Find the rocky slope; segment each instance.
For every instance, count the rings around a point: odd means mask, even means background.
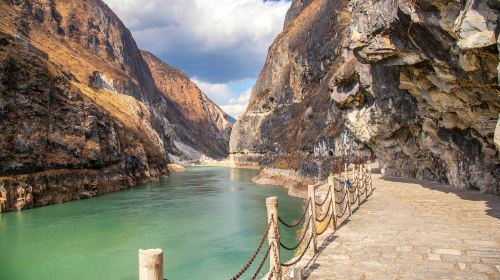
[[[110,96],[111,93],[104,91],[92,91],[73,80],[71,76],[61,71],[57,66],[43,58],[26,50],[9,35],[0,32],[0,132],[0,189],[3,211],[17,210],[77,199],[91,197],[98,194],[128,187],[141,182],[167,175],[168,156],[163,146],[163,142],[151,125],[151,115],[145,106],[132,97],[123,95]]]
[[[154,77],[129,31],[112,11],[100,0],[77,1],[63,0],[0,0],[0,31],[5,44],[2,48],[0,106],[2,111],[1,136],[0,190],[4,211],[21,209],[85,197],[130,186],[137,183],[158,178],[168,173],[169,153],[174,155],[172,159],[198,159],[203,156],[222,157],[226,151],[223,146],[230,129],[227,119],[207,98],[201,106],[191,107],[192,112],[205,118],[201,125],[193,119],[175,115],[190,110],[191,105],[176,99],[177,90],[168,91],[168,82],[160,75]],[[191,132],[208,123],[213,128],[201,144]],[[193,100],[201,95],[198,91],[181,91],[185,96],[194,93]],[[168,79],[172,82],[190,83],[181,79]]]
[[[500,167],[498,139],[494,137],[500,110],[500,90],[498,83],[499,52],[497,42],[498,1],[390,0],[375,1],[359,0],[294,0],[287,15],[284,30],[271,46],[266,63],[253,90],[248,109],[233,128],[230,143],[231,159],[239,164],[253,163],[285,169],[294,169],[307,176],[323,178],[328,174],[333,157],[376,155],[385,174],[431,180],[450,184],[459,188],[471,188],[500,195]]]
[[[209,157],[218,159],[227,157],[228,153],[228,145],[232,124],[227,114],[210,100],[185,74],[178,70],[163,62],[152,54],[146,51],[142,51],[142,55],[147,63],[152,74],[157,87],[166,99],[170,110],[166,112],[166,116],[170,123],[171,138],[176,146],[170,152],[172,159],[177,157],[182,161],[198,160],[203,157]]]

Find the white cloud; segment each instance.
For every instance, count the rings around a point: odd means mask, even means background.
[[[231,92],[227,84],[221,83],[211,83],[204,81],[202,81],[196,78],[193,78],[192,81],[199,87],[201,91],[207,95],[211,100],[217,104],[226,104],[227,100],[229,100],[231,96]]]
[[[247,106],[250,98],[251,92],[251,88],[241,93],[237,92],[232,92],[230,88],[227,84],[221,83],[211,83],[197,79],[191,79],[200,89],[204,93],[213,101],[218,104],[224,104],[220,106],[226,113],[230,115],[236,119],[238,119],[241,114],[245,112]],[[235,98],[231,98],[231,96],[239,96]]]
[[[246,91],[243,94],[237,98],[229,100],[229,102],[225,105],[221,106],[222,109],[228,114],[237,119],[246,111],[250,97],[251,93],[251,89],[250,89]]]
[[[231,116],[237,118],[246,110],[251,90],[242,91],[247,87],[235,89],[234,82],[249,80],[255,80],[263,64],[269,46],[282,29],[285,16],[291,1],[283,0],[275,1],[253,0],[104,0],[132,32],[139,46],[150,51],[187,73],[205,94]]]
[[[191,47],[204,52],[210,52],[237,46],[246,48],[256,54],[265,53],[269,45],[282,28],[283,20],[290,3],[285,1],[239,0],[110,0],[104,0],[120,17],[140,41],[145,42],[156,52],[168,52],[184,43],[197,43]]]
[[[186,71],[189,75],[213,82],[225,82],[236,79],[255,78],[262,66],[269,46],[282,29],[285,14],[290,5],[290,1],[236,0],[104,0],[123,21],[132,32],[139,46],[152,52],[156,55],[175,62],[174,66]],[[197,59],[198,63],[188,60]]]

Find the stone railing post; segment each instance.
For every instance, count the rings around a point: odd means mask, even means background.
[[[337,222],[336,205],[335,186],[334,181],[335,183],[335,180],[333,176],[330,176],[328,179],[328,184],[330,189],[331,195],[331,206],[330,206],[332,209],[332,219],[331,224],[334,231],[336,231],[337,227]]]
[[[347,162],[345,162],[344,165],[344,184],[343,188],[346,193],[347,197],[345,200],[349,211],[349,216],[351,216],[352,215],[351,202],[350,194],[348,188],[347,189],[348,173]]]
[[[356,191],[355,195],[357,196],[357,204],[359,208],[360,206],[360,195],[359,191],[360,183],[359,177],[361,169],[361,165],[358,164],[358,168],[356,172],[356,165],[353,166],[353,173],[355,174],[356,178]]]
[[[373,194],[372,176],[371,171],[371,162],[370,160],[368,168],[368,172],[370,180],[369,179],[370,189],[370,195]]]
[[[348,174],[347,163],[344,163],[344,179],[347,180],[348,178]]]
[[[313,242],[314,253],[317,253],[318,249],[317,248],[317,241],[316,234],[317,236],[316,227],[316,223],[315,206],[316,208],[315,199],[315,186],[313,185],[309,185],[308,188],[308,196],[310,200],[309,215],[311,220],[310,225],[309,231],[312,236]]]
[[[280,249],[279,230],[277,221],[278,221],[278,197],[270,197],[266,199],[266,203],[268,219],[268,223],[270,223],[270,226],[268,234],[268,241],[270,246],[271,246],[269,258],[270,260],[270,274],[272,274],[270,279],[275,280],[281,280],[282,276],[281,264],[280,259]]]
[[[163,251],[160,249],[151,249],[145,250],[139,249],[139,280],[164,280],[163,261]]]
[[[351,199],[351,195],[349,189],[347,187],[347,178],[346,181],[344,183],[344,190],[346,194],[347,198],[346,196],[345,202],[349,211],[349,216],[352,216]]]
[[[366,177],[368,174],[367,169],[365,164],[363,164],[363,175],[362,173],[363,180],[363,184],[365,191],[365,201],[368,197],[368,190],[369,192],[368,186],[366,182],[366,178],[368,177]]]

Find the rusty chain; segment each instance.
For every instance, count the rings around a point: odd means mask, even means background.
[[[289,228],[294,228],[300,224],[304,219],[308,210],[307,210],[311,201],[310,199],[309,199],[305,207],[305,209],[301,217],[297,222],[293,224],[290,224],[286,223],[279,215],[278,218],[279,222],[283,224],[285,226]]]
[[[308,221],[304,229],[306,229],[304,232],[304,233],[300,239],[300,241],[295,245],[291,247],[289,247],[285,245],[280,241],[280,246],[287,250],[292,251],[298,248],[305,238],[306,234],[307,236],[307,227],[308,229],[311,222],[312,218],[310,215]]]
[[[324,202],[319,203],[315,202],[315,205],[319,207],[323,206],[330,196],[331,194],[330,195],[331,189],[331,185],[328,190],[328,192],[323,201]]]
[[[253,275],[252,278],[252,280],[255,280],[260,272],[269,255],[270,250],[272,246],[270,245],[269,245],[263,258],[257,269]]]
[[[243,267],[236,275],[231,278],[231,280],[235,280],[240,278],[248,269],[255,259],[261,249],[267,235],[268,235],[270,227],[271,227],[271,222],[269,222],[262,236],[256,249],[249,260],[247,262]]]
[[[320,222],[320,223],[324,221],[328,216],[331,209],[331,204],[332,206],[331,199],[330,202],[326,212],[324,216],[323,217],[318,219],[319,218],[316,218],[316,222]]]
[[[289,263],[281,263],[281,266],[286,267],[292,266],[296,264],[300,261],[307,251],[310,245],[313,238],[313,235],[311,234],[308,242],[304,250],[300,256],[295,260]]]

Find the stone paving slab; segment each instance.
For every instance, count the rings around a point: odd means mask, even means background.
[[[318,240],[320,248],[319,254],[313,258],[311,249],[297,266],[302,267],[305,279],[471,279],[500,280],[500,198],[471,191],[465,191],[422,181],[384,178],[380,175],[374,175],[373,184],[375,188],[374,192],[335,233],[328,231]]]

